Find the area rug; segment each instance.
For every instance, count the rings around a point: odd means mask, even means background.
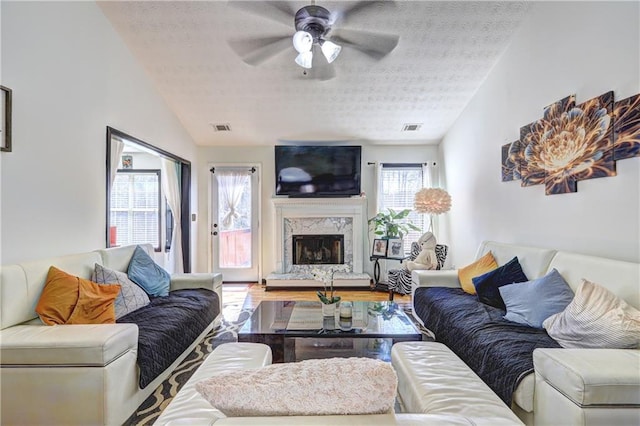
[[[223,320],[221,325],[206,336],[175,370],[141,405],[138,409],[123,425],[128,426],[141,426],[152,425],[171,401],[176,394],[202,363],[208,354],[220,344],[237,341],[237,332],[251,315],[253,309],[243,308],[241,304],[229,304],[225,303],[223,311]],[[414,319],[410,312],[411,304],[398,304],[415,323]],[[416,324],[423,334],[423,340],[432,340],[422,325]]]
[[[237,332],[251,315],[253,310],[234,305],[225,305],[223,312],[223,320],[220,326],[209,333],[182,362],[174,371],[141,405],[137,410],[123,425],[128,426],[140,426],[153,424],[175,395],[202,363],[208,354],[220,344],[237,341]]]

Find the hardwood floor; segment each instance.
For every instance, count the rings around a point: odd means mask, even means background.
[[[226,304],[232,300],[240,300],[244,296],[243,308],[255,308],[262,300],[284,300],[307,301],[317,301],[316,289],[304,290],[272,290],[266,291],[263,285],[256,283],[243,284],[227,283],[223,283],[223,298]],[[336,294],[341,296],[342,300],[355,301],[383,301],[388,300],[388,293],[377,291],[371,291],[367,289],[357,290],[337,289]],[[401,295],[395,294],[394,301],[398,303],[410,303],[411,299],[410,295]]]

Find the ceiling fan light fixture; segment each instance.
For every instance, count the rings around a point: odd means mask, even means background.
[[[327,59],[328,63],[332,63],[338,56],[342,48],[342,47],[330,41],[322,40],[320,43],[322,52],[326,59]]]
[[[302,52],[296,57],[295,62],[300,66],[304,68],[311,69],[312,67],[312,63],[313,55],[311,51],[305,51],[307,52]]]
[[[309,32],[303,31],[297,31],[293,37],[293,45],[297,52],[302,53],[311,51],[313,43],[313,36]]]

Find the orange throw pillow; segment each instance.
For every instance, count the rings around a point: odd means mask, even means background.
[[[489,252],[471,264],[459,269],[458,272],[458,276],[462,289],[469,294],[476,294],[475,286],[473,285],[472,278],[476,277],[496,269],[498,266],[491,252]]]
[[[100,314],[96,320],[103,321],[102,314],[106,309],[100,310],[101,304],[95,302],[98,300],[111,298],[111,309],[114,318],[111,323],[115,322],[114,300],[120,290],[120,285],[102,286],[91,282],[91,281],[74,276],[52,266],[49,270],[44,288],[35,309],[42,321],[48,325],[55,325],[68,324],[73,315],[75,324],[95,318],[95,314],[80,313],[87,310],[82,307],[95,304]],[[92,288],[98,286],[98,291]],[[102,292],[100,287],[106,287]]]
[[[65,324],[75,308],[79,297],[79,278],[71,275],[53,266],[51,266],[48,272],[46,282],[35,310],[38,314],[43,322],[48,325]]]
[[[100,285],[88,280],[79,279],[79,284],[80,294],[77,305],[68,320],[66,324],[111,324],[115,323],[115,300],[120,291],[121,285]]]

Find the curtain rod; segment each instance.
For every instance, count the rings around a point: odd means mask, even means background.
[[[258,170],[254,167],[251,167],[251,168],[247,170],[252,173],[254,173]],[[211,173],[215,173],[215,167],[212,167],[210,170]],[[241,169],[243,168],[238,168]]]
[[[425,162],[423,163],[381,163],[384,168],[386,166],[391,167],[413,167],[417,165],[432,166],[437,166],[437,163],[434,161],[430,163]],[[367,165],[375,165],[378,163],[376,162],[367,162]]]

